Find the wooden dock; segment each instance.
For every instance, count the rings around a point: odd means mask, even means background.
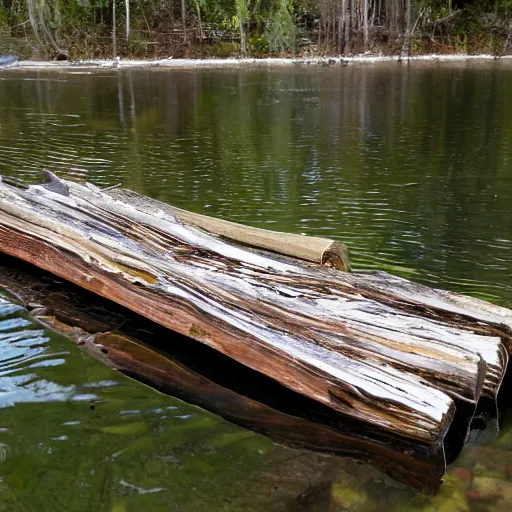
[[[284,244],[285,248],[262,246],[262,241],[237,240],[234,234],[206,231],[179,219],[179,213],[166,205],[122,189],[103,191],[91,185],[52,179],[49,184],[22,186],[0,182],[0,250],[113,301],[165,327],[200,342],[332,410],[341,420],[355,421],[373,431],[431,450],[443,450],[447,439],[463,445],[472,418],[481,399],[495,401],[506,370],[511,342],[512,312],[486,302],[424,287],[384,273],[370,274],[350,273],[313,263],[299,253],[282,255],[291,244]],[[320,256],[318,262],[338,267],[346,265],[344,249],[336,246],[333,257]],[[268,241],[274,237],[260,233]]]

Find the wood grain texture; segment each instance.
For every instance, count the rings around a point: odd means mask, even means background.
[[[136,204],[142,208],[163,211],[176,218],[185,224],[199,228],[233,242],[312,263],[330,266],[342,271],[349,271],[351,266],[348,254],[348,249],[345,245],[330,239],[286,233],[252,227],[184,210],[141,195],[129,190],[121,189],[114,189],[106,192],[109,196],[130,204]]]
[[[346,421],[326,409],[320,410],[315,403],[289,391],[278,384],[195,341],[167,330],[111,302],[56,278],[34,267],[7,258],[0,262],[0,289],[5,289],[27,307],[40,322],[74,340],[79,346],[110,366],[163,392],[197,405],[243,427],[262,433],[278,443],[292,447],[351,457],[373,464],[393,478],[413,488],[432,494],[438,489],[445,470],[444,454],[441,449],[426,450],[400,439],[386,436]]]
[[[314,399],[347,416],[421,443],[441,445],[454,415],[457,402],[476,405],[482,392],[496,394],[508,360],[502,341],[507,334],[479,320],[477,330],[470,321],[457,326],[457,313],[439,308],[426,308],[418,315],[407,301],[384,297],[384,293],[371,294],[357,276],[321,267],[314,268],[277,256],[258,254],[181,223],[171,214],[140,202],[126,202],[108,195],[90,185],[62,182],[69,196],[37,185],[24,190],[0,183],[0,249],[125,306],[162,325],[204,343],[296,391]]]

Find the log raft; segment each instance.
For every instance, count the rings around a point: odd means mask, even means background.
[[[432,291],[426,298],[416,297],[413,289],[395,281],[389,288],[382,275],[378,285],[369,276],[309,264],[271,252],[261,252],[233,243],[234,236],[206,231],[186,223],[164,205],[123,190],[102,191],[93,185],[69,182],[53,177],[49,185],[14,186],[0,181],[0,251],[30,263],[115,302],[163,326],[205,344],[295,391],[327,406],[341,415],[393,436],[429,447],[443,447],[445,437],[458,413],[463,410],[468,424],[482,395],[495,401],[507,364],[511,330],[506,320],[511,314],[493,306],[465,308],[459,296]]]

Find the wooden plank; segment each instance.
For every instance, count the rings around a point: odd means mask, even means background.
[[[165,326],[201,341],[305,395],[313,398],[346,415],[425,444],[441,444],[455,412],[454,400],[476,404],[488,372],[480,351],[483,344],[497,352],[502,350],[500,338],[458,330],[435,319],[416,317],[394,305],[360,296],[345,279],[347,274],[324,268],[315,269],[275,257],[256,254],[184,225],[164,212],[116,200],[93,187],[63,182],[70,195],[56,193],[41,186],[20,190],[4,184],[0,186],[0,246],[2,250],[113,300]]]

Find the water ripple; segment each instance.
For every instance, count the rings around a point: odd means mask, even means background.
[[[407,80],[395,69],[377,66],[325,73],[296,69],[262,74],[258,71],[124,72],[117,75],[70,75],[58,82],[45,75],[19,74],[19,80],[0,81],[0,172],[37,181],[44,166],[72,179],[88,179],[101,186],[122,182],[128,187],[188,209],[261,227],[334,238],[349,244],[355,269],[388,270],[432,285],[481,296],[506,305],[512,303],[512,277],[508,274],[512,260],[512,170],[512,119],[500,88],[512,87],[510,73],[479,69],[479,81],[475,84],[471,70],[413,68],[407,71]],[[452,88],[456,86],[460,101],[453,102]]]

